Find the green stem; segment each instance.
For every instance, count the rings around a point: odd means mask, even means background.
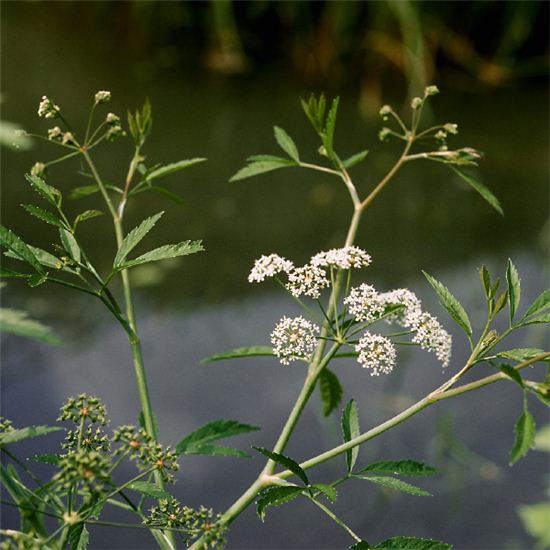
[[[309,500],[317,506],[329,517],[337,524],[343,529],[353,538],[358,542],[361,542],[362,539],[348,526],[341,520],[327,507],[320,502],[315,499],[315,498],[308,496]]]

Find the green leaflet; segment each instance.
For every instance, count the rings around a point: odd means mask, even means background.
[[[544,350],[537,348],[517,348],[515,349],[509,350],[497,353],[496,356],[501,357],[506,359],[510,359],[518,362],[522,362],[528,360],[544,353]]]
[[[103,212],[98,210],[93,209],[91,210],[87,210],[81,213],[76,216],[73,223],[73,227],[76,228],[79,223],[85,221],[98,217],[103,215]]]
[[[297,163],[301,162],[300,161],[299,153],[294,141],[287,133],[285,130],[279,127],[275,126],[274,131],[275,138],[280,147],[289,155],[289,157]]]
[[[416,496],[432,496],[430,493],[413,485],[392,477],[384,476],[373,476],[358,474],[353,474],[352,477],[365,480],[382,486],[390,489],[395,490]]]
[[[25,177],[33,189],[42,197],[53,206],[58,207],[61,205],[61,192],[57,189],[49,185],[41,178],[35,175],[29,174],[25,174]]]
[[[244,424],[231,420],[217,420],[208,423],[190,434],[183,439],[177,444],[175,449],[178,454],[204,454],[226,456],[248,456],[246,453],[233,449],[211,445],[212,442],[241,434],[259,430],[260,428],[250,425]]]
[[[61,242],[69,257],[77,263],[79,263],[81,258],[81,252],[80,247],[77,242],[73,234],[64,228],[60,228],[59,230]]]
[[[452,550],[452,545],[435,540],[412,537],[393,537],[376,545],[373,549],[402,550]]]
[[[434,278],[424,271],[422,271],[427,280],[439,296],[441,305],[445,308],[451,317],[466,333],[470,338],[472,335],[472,328],[467,314],[463,307],[447,288]]]
[[[124,262],[127,256],[131,251],[145,236],[154,226],[164,213],[163,211],[162,211],[144,220],[127,234],[124,238],[118,250],[113,263],[115,269],[119,268]]]
[[[162,177],[184,169],[197,164],[203,162],[207,160],[206,158],[192,158],[168,164],[169,165],[162,166],[150,172],[146,175],[146,180],[148,181]]]
[[[256,450],[273,461],[294,473],[297,477],[301,479],[303,483],[307,486],[309,485],[309,481],[307,476],[305,472],[297,462],[290,458],[284,455],[270,451],[267,449],[260,447],[252,447]]]
[[[17,255],[22,260],[30,264],[39,274],[44,274],[43,268],[26,243],[22,240],[10,230],[1,225],[0,226],[0,244]]]
[[[50,212],[39,207],[31,204],[22,204],[21,206],[29,213],[33,216],[51,225],[56,226],[61,228],[65,228],[66,226],[63,221],[56,216]]]
[[[331,105],[330,109],[327,115],[326,123],[323,135],[323,143],[328,154],[329,158],[333,159],[334,155],[333,143],[336,120],[339,102],[339,97],[336,97],[333,101]]]
[[[242,180],[256,175],[287,167],[298,166],[294,161],[286,159],[281,159],[279,160],[271,160],[255,161],[251,162],[246,166],[242,168],[230,178],[230,182]]]
[[[347,404],[342,414],[341,423],[343,438],[344,443],[345,443],[360,435],[360,429],[357,405],[352,398]],[[348,469],[348,473],[351,473],[357,459],[359,449],[358,446],[346,451],[346,461]]]
[[[517,270],[511,260],[509,258],[506,273],[506,278],[508,286],[508,291],[510,315],[510,323],[512,323],[513,318],[519,306],[521,293],[520,280]]]
[[[167,499],[171,498],[171,494],[166,491],[157,485],[156,484],[144,481],[135,481],[127,486],[128,489],[139,492],[145,495],[158,499]]]
[[[322,134],[323,130],[326,106],[326,102],[324,94],[321,94],[318,99],[312,94],[311,94],[307,102],[301,98],[302,107],[307,117],[318,134]]]
[[[52,332],[52,329],[35,320],[29,318],[26,312],[5,308],[0,308],[0,328],[1,332],[8,333],[34,340],[42,341],[52,345],[59,345],[63,342]]]
[[[230,351],[213,355],[202,359],[200,362],[202,364],[229,359],[248,357],[269,356],[274,356],[273,348],[268,346],[254,346],[250,347],[243,347],[234,349]]]
[[[319,386],[323,407],[324,416],[329,416],[333,410],[337,408],[341,401],[343,390],[338,378],[335,374],[326,367],[321,372],[319,379]]]
[[[59,462],[59,456],[54,454],[42,454],[40,455],[35,455],[30,458],[32,460],[36,462],[44,463],[48,464],[57,465]]]
[[[469,174],[464,173],[452,166],[449,167],[459,176],[482,196],[499,214],[504,215],[502,208],[498,199],[485,185],[480,182],[475,178]]]
[[[145,263],[189,255],[203,250],[202,241],[191,241],[187,240],[176,244],[165,245],[157,248],[138,257],[115,266],[117,270],[125,269]]]
[[[363,150],[351,156],[343,161],[342,160],[342,165],[347,169],[354,167],[365,159],[369,152],[368,150]]]
[[[407,459],[406,460],[392,461],[379,461],[370,464],[366,467],[357,472],[357,474],[362,474],[368,472],[380,472],[406,476],[431,476],[437,474],[437,470],[435,468],[413,460]]]
[[[522,317],[522,321],[526,319],[542,312],[550,307],[550,289],[547,289],[538,296],[531,305]]]
[[[525,321],[523,321],[520,323],[516,325],[516,327],[520,327],[529,325],[534,324],[539,324],[550,323],[550,314],[545,314],[538,317],[534,317]]]
[[[319,491],[319,493],[324,495],[330,502],[334,503],[337,499],[337,490],[332,486],[321,483],[316,483],[310,487]]]
[[[490,292],[491,286],[490,275],[485,265],[482,265],[479,270],[480,278],[487,298],[490,298]]]
[[[510,454],[510,467],[514,464],[528,452],[534,446],[536,431],[536,427],[534,419],[525,405],[524,410],[516,422],[515,427],[515,442],[512,450]]]
[[[86,528],[84,523],[81,522],[71,526],[69,532],[68,536],[68,540],[71,550],[86,550],[89,540],[89,533]]]
[[[520,387],[524,388],[524,383],[519,371],[509,365],[505,364],[502,364],[497,367],[501,372],[505,374],[512,380],[517,383]]]
[[[37,425],[6,432],[0,434],[0,445],[4,445],[16,443],[27,439],[45,435],[54,432],[63,431],[63,428],[54,426]]]
[[[301,487],[287,486],[280,486],[268,488],[257,502],[257,513],[262,522],[265,520],[265,509],[270,506],[277,506],[293,500],[299,496],[303,489]]]

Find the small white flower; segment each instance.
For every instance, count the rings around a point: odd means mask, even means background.
[[[111,92],[109,91],[98,91],[95,95],[95,103],[97,104],[109,102],[111,99]]]
[[[457,134],[458,132],[458,125],[454,123],[446,123],[444,126],[444,130],[449,133],[452,134]]]
[[[291,318],[284,316],[274,329],[271,335],[271,341],[275,355],[279,357],[281,363],[286,365],[295,360],[302,359],[309,360],[315,350],[317,343],[316,335],[319,331],[319,327],[307,320],[301,316]]]
[[[358,361],[364,368],[371,369],[371,376],[377,376],[382,373],[389,374],[394,368],[396,361],[396,350],[393,344],[389,339],[377,334],[372,334],[367,331],[360,339],[358,343],[355,347],[355,351],[359,353]]]
[[[385,308],[390,305],[402,305],[403,307],[388,315],[385,319],[390,323],[398,323],[407,328],[416,328],[422,313],[421,306],[421,302],[413,292],[404,288],[402,288],[379,294],[379,299]]]
[[[75,144],[75,140],[73,134],[70,132],[65,132],[62,136],[61,142],[64,144]]]
[[[416,333],[413,338],[413,342],[420,344],[421,348],[431,352],[435,352],[437,359],[441,361],[443,368],[449,365],[452,349],[452,337],[441,325],[435,317],[428,313],[423,313],[419,318],[416,328]]]
[[[384,313],[385,305],[379,300],[379,294],[373,286],[363,283],[358,287],[352,288],[349,294],[345,299],[344,302],[348,307],[350,313],[355,317],[357,321],[372,323]]]
[[[392,109],[391,108],[389,105],[385,105],[380,109],[379,114],[380,116],[385,117],[390,114]]]
[[[42,98],[38,108],[38,116],[45,118],[55,118],[59,116],[60,108],[52,102],[45,94]]]
[[[106,121],[108,124],[115,125],[120,123],[120,117],[113,113],[108,113],[106,117]]]
[[[311,258],[311,265],[319,267],[333,267],[346,270],[352,268],[359,268],[368,266],[371,262],[371,256],[365,251],[356,246],[348,246],[342,248],[334,249],[324,252],[320,252]]]
[[[322,290],[330,285],[325,272],[322,268],[307,264],[305,266],[293,269],[288,275],[288,282],[286,287],[293,296],[297,297],[304,295],[314,298],[319,298]]]
[[[269,255],[263,255],[255,261],[254,265],[248,277],[248,281],[251,283],[255,282],[259,283],[266,279],[274,276],[281,272],[287,273],[293,269],[293,263],[290,261],[276,254],[271,254]]]
[[[37,162],[32,166],[31,171],[31,175],[37,176],[42,178],[45,176],[46,170],[46,165],[41,162]]]
[[[48,130],[48,139],[51,140],[56,141],[60,141],[62,138],[63,133],[60,127],[56,126]]]
[[[430,85],[425,88],[424,95],[426,96],[430,96],[435,95],[439,93],[439,91],[438,87],[434,85]]]

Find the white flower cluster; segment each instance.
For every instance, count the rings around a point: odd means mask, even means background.
[[[348,307],[351,314],[355,317],[357,321],[372,323],[384,313],[385,307],[384,302],[380,300],[380,295],[373,286],[364,283],[358,287],[352,288],[349,294],[345,299],[344,302]]]
[[[94,98],[96,104],[106,103],[110,101],[111,99],[111,92],[109,91],[105,91],[101,90],[96,93]]]
[[[435,317],[425,311],[421,314],[415,327],[416,333],[413,338],[413,342],[420,344],[421,348],[435,353],[439,361],[441,361],[443,367],[447,367],[450,361],[452,349],[452,337],[441,325]]]
[[[293,296],[297,297],[304,295],[311,297],[315,299],[319,298],[322,290],[330,285],[325,272],[322,268],[307,264],[305,266],[294,269],[288,273],[288,282],[285,286]]]
[[[370,265],[371,261],[370,255],[365,251],[355,246],[348,246],[346,247],[320,252],[311,258],[311,265],[319,267],[333,267],[345,270],[352,268],[361,268]]]
[[[271,335],[271,341],[275,355],[279,358],[281,363],[287,365],[292,361],[300,359],[310,359],[317,345],[317,340],[316,336],[319,332],[319,327],[307,320],[301,316],[291,318],[284,316],[275,327]]]
[[[248,277],[248,281],[251,283],[256,282],[263,282],[266,278],[270,278],[282,272],[289,273],[294,267],[292,262],[276,254],[271,254],[269,255],[263,255],[255,261],[254,265]]]
[[[391,313],[390,313],[386,319],[389,323],[397,323],[406,328],[412,328],[416,326],[422,313],[421,306],[421,302],[413,292],[404,288],[402,288],[379,294],[379,299],[385,308],[389,306],[403,306]]]
[[[389,339],[377,334],[372,334],[367,331],[363,335],[355,347],[355,351],[359,353],[358,362],[365,368],[370,369],[371,376],[377,376],[382,373],[389,374],[394,368],[396,361],[396,350],[393,344]]]
[[[38,116],[44,118],[54,118],[58,117],[60,112],[60,108],[51,101],[48,97],[44,95],[41,100],[38,109]]]

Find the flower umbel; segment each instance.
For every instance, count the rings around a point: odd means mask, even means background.
[[[452,337],[441,325],[435,317],[430,314],[425,312],[420,317],[415,327],[416,333],[413,338],[413,342],[420,344],[421,348],[435,353],[438,360],[441,361],[443,368],[449,365],[452,349]]]
[[[254,265],[248,277],[248,282],[262,282],[267,278],[273,277],[279,273],[283,272],[287,273],[293,269],[293,263],[290,261],[276,254],[272,254],[268,255],[263,255],[255,261]]]
[[[346,270],[352,268],[361,268],[370,265],[371,261],[370,255],[365,251],[356,246],[349,246],[341,248],[334,249],[324,252],[320,252],[311,258],[311,265],[318,267],[332,267]]]
[[[312,265],[306,264],[305,266],[296,268],[288,274],[288,282],[285,286],[293,296],[297,297],[305,295],[315,299],[320,297],[321,291],[330,285],[324,269]]]
[[[358,361],[363,367],[371,370],[371,376],[379,376],[381,373],[388,374],[393,370],[396,362],[396,351],[394,345],[389,339],[377,334],[372,334],[367,331],[360,339],[358,343],[355,347],[355,351],[359,353]]]
[[[95,95],[94,99],[96,104],[106,103],[110,101],[111,99],[111,92],[109,91],[98,91]]]
[[[271,335],[271,341],[275,355],[279,358],[281,363],[287,365],[292,361],[302,359],[310,359],[316,347],[317,343],[316,335],[320,329],[314,324],[307,320],[302,316],[291,318],[284,316],[276,326]]]
[[[421,302],[413,292],[405,288],[401,288],[379,294],[379,299],[382,305],[386,308],[389,306],[402,306],[389,314],[385,319],[390,323],[396,322],[406,328],[414,328],[418,323],[419,319],[422,314],[421,307]]]
[[[38,109],[38,116],[44,118],[57,118],[60,114],[60,108],[56,105],[48,97],[44,95],[41,100]]]
[[[97,423],[104,426],[107,423],[105,407],[100,399],[83,393],[76,398],[69,398],[65,404],[61,409],[62,413],[58,419],[59,421],[68,420],[72,421],[79,426],[82,419],[92,423]]]
[[[378,319],[384,312],[384,304],[380,301],[378,292],[373,286],[363,283],[358,287],[352,288],[344,302],[348,307],[351,314],[355,317],[357,321],[371,323]]]

